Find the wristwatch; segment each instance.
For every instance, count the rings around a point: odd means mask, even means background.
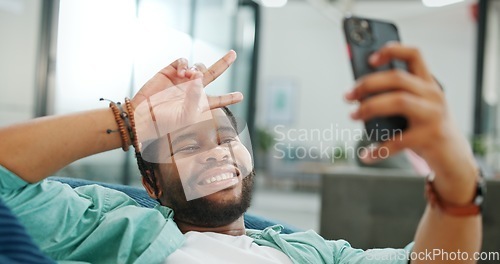
[[[471,216],[481,214],[482,210],[482,206],[486,192],[486,184],[482,172],[479,168],[479,176],[476,185],[476,189],[474,197],[470,203],[466,205],[458,205],[451,203],[446,202],[441,199],[440,198],[435,189],[433,183],[435,175],[432,171],[426,178],[426,188],[425,195],[431,206],[437,206],[444,212],[451,215],[464,217],[465,216]]]

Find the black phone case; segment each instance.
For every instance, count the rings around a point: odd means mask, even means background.
[[[345,18],[343,24],[344,32],[348,46],[350,60],[355,79],[358,79],[363,76],[375,72],[398,68],[400,69],[407,70],[406,63],[395,60],[381,67],[374,68],[368,64],[368,58],[373,52],[378,50],[389,41],[400,41],[398,31],[396,26],[389,22],[352,16]],[[393,137],[396,133],[404,131],[408,126],[406,118],[402,116],[391,116],[389,117],[377,117],[365,122],[365,126],[368,139],[374,142],[380,142]],[[359,21],[366,21],[369,25],[371,32],[371,37],[366,37],[370,39],[364,42],[356,41],[356,34],[352,34],[356,29],[356,23],[362,23]]]

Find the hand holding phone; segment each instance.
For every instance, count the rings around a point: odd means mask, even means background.
[[[388,42],[400,40],[397,28],[393,23],[377,20],[351,16],[344,18],[343,22],[344,32],[348,46],[348,50],[352,68],[356,80],[366,75],[374,72],[395,69],[408,70],[404,62],[394,60],[383,66],[375,68],[369,64],[368,59],[372,53],[378,50]],[[377,117],[365,122],[365,127],[368,140],[372,142],[381,142],[392,138],[406,129],[408,125],[406,118],[402,116],[391,116],[387,117]],[[376,96],[376,94],[368,96]]]

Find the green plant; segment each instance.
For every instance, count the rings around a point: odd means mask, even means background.
[[[487,151],[486,137],[483,135],[474,135],[472,139],[471,146],[474,154],[484,157],[486,155]]]
[[[345,147],[345,144],[339,144],[339,145],[334,147],[332,153],[332,163],[336,162],[337,161],[343,161],[347,160],[348,156],[348,154]]]
[[[270,132],[263,128],[258,128],[256,129],[257,133],[257,138],[258,148],[264,152],[268,152],[270,150],[274,143],[275,142],[274,135],[270,133]]]

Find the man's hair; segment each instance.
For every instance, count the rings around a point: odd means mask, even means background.
[[[157,184],[157,178],[155,174],[155,170],[159,172],[159,163],[149,162],[143,159],[140,152],[136,152],[136,158],[137,162],[141,175],[146,181],[149,186],[152,187],[155,194],[159,201],[159,190]],[[222,111],[226,114],[236,132],[238,131],[236,119],[231,111],[226,107],[221,107]],[[160,140],[162,139],[157,139]]]

